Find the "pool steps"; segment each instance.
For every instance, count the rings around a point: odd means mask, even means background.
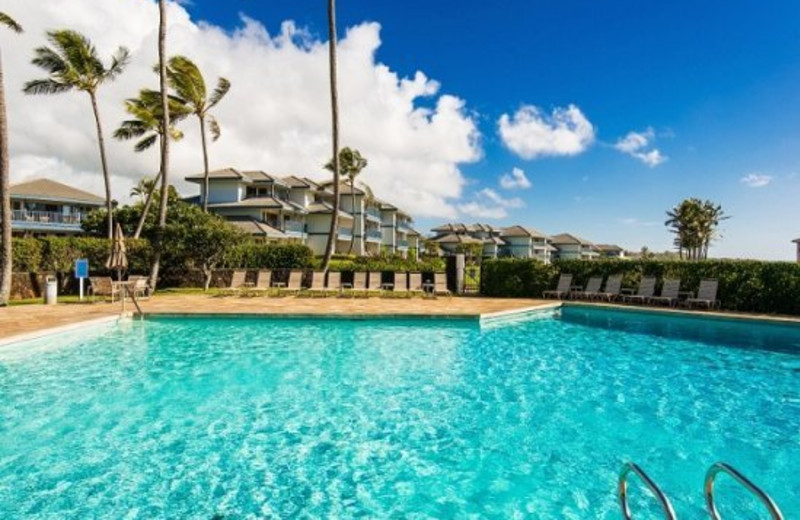
[[[717,462],[710,467],[706,474],[704,485],[704,492],[709,515],[712,520],[722,520],[717,510],[714,498],[714,483],[716,476],[720,473],[726,473],[757,497],[766,506],[772,520],[784,520],[784,517],[777,505],[768,494],[733,467],[723,462]],[[627,478],[632,473],[637,475],[645,484],[658,501],[664,511],[666,520],[676,520],[675,512],[668,498],[653,480],[636,464],[632,462],[626,462],[621,469],[618,482],[618,496],[624,520],[631,520],[632,518],[628,503]]]

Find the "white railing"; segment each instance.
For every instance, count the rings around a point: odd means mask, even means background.
[[[302,234],[306,232],[305,225],[303,222],[293,221],[284,221],[284,232],[297,233]]]
[[[62,213],[54,212],[20,210],[12,210],[12,221],[21,222],[28,222],[46,224],[56,224],[80,226],[82,219],[82,215],[66,215]]]
[[[371,239],[382,240],[382,232],[379,230],[367,230],[366,235],[368,239]]]
[[[352,237],[352,229],[343,227],[339,227],[338,232],[338,236],[342,237],[346,237],[348,238]]]

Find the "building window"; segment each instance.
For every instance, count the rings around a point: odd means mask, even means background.
[[[251,186],[247,186],[246,191],[246,198],[266,197],[270,196],[270,192],[269,188]]]

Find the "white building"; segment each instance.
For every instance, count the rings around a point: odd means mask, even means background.
[[[536,258],[549,263],[551,254],[556,250],[549,243],[549,239],[547,235],[537,230],[517,225],[504,228],[479,223],[468,225],[456,223],[442,225],[431,230],[435,235],[433,239],[446,254],[452,254],[456,252],[463,246],[470,244],[483,244],[483,258],[494,258],[504,256],[522,258]]]
[[[589,241],[568,233],[561,233],[551,237],[551,243],[557,250],[556,257],[560,259],[577,259],[590,260],[598,258],[600,255],[595,245]]]
[[[210,172],[208,206],[210,211],[220,215],[247,233],[271,242],[295,242],[307,244],[316,255],[323,255],[330,231],[334,196],[331,187],[321,185],[307,178],[295,176],[277,177],[261,171],[241,171],[231,167]],[[394,206],[371,198],[363,190],[342,184],[340,191],[340,206],[335,253],[344,254],[351,252],[356,255],[377,255],[383,252],[405,256],[418,250],[419,235],[411,228],[412,218]],[[204,173],[186,177],[187,181],[199,184],[201,195],[196,200],[202,201],[204,188]]]

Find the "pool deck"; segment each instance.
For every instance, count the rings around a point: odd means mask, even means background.
[[[454,316],[473,317],[500,316],[506,313],[540,308],[545,309],[559,306],[557,302],[534,299],[510,299],[467,297],[440,297],[436,299],[410,298],[316,298],[287,296],[278,298],[262,297],[223,297],[200,294],[164,294],[141,302],[142,311],[147,315],[173,314],[182,315],[228,314],[268,315],[388,316],[393,315],[416,316]],[[92,304],[62,304],[51,306],[36,304],[0,308],[0,343],[49,334],[81,323],[114,319],[120,315],[123,306],[118,302],[113,304],[99,302]],[[126,306],[126,312],[136,310],[129,300]]]

